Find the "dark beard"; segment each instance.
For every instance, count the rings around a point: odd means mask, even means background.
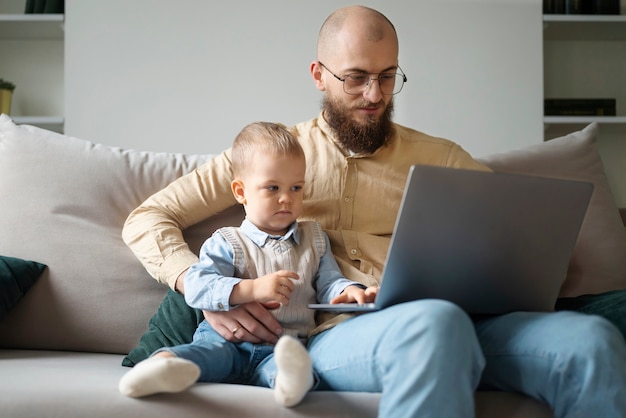
[[[332,100],[325,96],[322,102],[323,113],[327,122],[334,132],[338,140],[346,150],[359,154],[372,154],[378,149],[387,144],[391,136],[392,130],[392,116],[394,108],[393,100],[390,101],[385,111],[381,116],[379,120],[372,118],[364,125],[358,123],[351,119],[349,113],[342,107]],[[360,106],[369,105],[369,103],[364,104],[360,102]]]

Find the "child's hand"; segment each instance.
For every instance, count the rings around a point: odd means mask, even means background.
[[[376,296],[378,292],[379,286],[371,286],[365,289],[353,285],[348,287],[339,295],[330,301],[331,304],[342,303],[353,303],[355,302],[360,304],[374,302]]]
[[[294,281],[300,280],[298,274],[294,272],[285,270],[281,270],[255,279],[247,279],[241,280],[238,284],[233,287],[229,302],[232,306],[252,302],[258,302],[266,304],[270,303],[274,304],[279,303],[284,305],[288,305],[291,293],[294,287]]]
[[[277,302],[284,305],[288,305],[291,294],[294,287],[294,280],[298,280],[299,278],[298,274],[294,272],[285,270],[281,270],[276,272],[265,275],[256,279],[252,280],[253,285],[252,294],[254,301],[263,303],[272,302]]]

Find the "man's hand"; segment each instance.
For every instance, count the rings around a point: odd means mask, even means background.
[[[253,302],[241,305],[236,308],[229,311],[221,312],[202,311],[206,320],[216,332],[228,341],[233,342],[240,342],[244,341],[254,343],[270,343],[275,344],[282,333],[282,329],[276,319],[268,310],[278,308],[279,303],[269,303],[264,305],[257,302]]]
[[[229,311],[219,312],[203,311],[203,315],[212,328],[228,341],[233,342],[269,343],[275,344],[281,335],[283,330],[277,320],[267,309],[277,309],[281,304],[277,302],[272,302],[263,304],[256,302],[252,302],[240,305],[236,308]],[[184,279],[187,269],[178,276],[176,288],[179,293],[184,293]]]

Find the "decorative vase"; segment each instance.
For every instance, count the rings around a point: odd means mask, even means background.
[[[15,88],[15,84],[0,78],[0,113],[10,114],[11,104],[13,92]]]
[[[0,88],[0,114],[3,113],[9,115],[10,113],[11,107],[11,103],[13,91],[12,90]]]

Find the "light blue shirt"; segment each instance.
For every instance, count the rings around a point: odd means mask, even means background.
[[[212,311],[226,311],[232,308],[229,302],[233,287],[243,279],[234,276],[234,252],[232,247],[220,233],[216,232],[202,245],[199,256],[200,261],[190,267],[184,279],[185,299],[188,305],[194,308]],[[319,267],[313,280],[313,285],[316,289],[318,303],[327,303],[342,292],[347,286],[354,285],[364,288],[362,284],[347,279],[343,276],[331,251],[328,236],[324,233],[324,238],[326,242],[326,251],[321,257]],[[293,239],[296,244],[300,244],[297,222],[293,222],[285,236],[273,236],[260,230],[246,218],[240,226],[240,230],[258,246],[263,247],[269,239],[289,240]]]

